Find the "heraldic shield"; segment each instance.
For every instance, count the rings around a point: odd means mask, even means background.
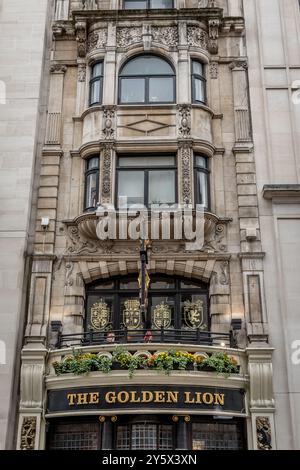
[[[129,299],[124,302],[123,318],[123,322],[126,328],[131,329],[138,329],[141,325],[141,320],[142,322],[141,315],[140,302],[136,299]]]
[[[198,299],[200,300],[198,300],[194,302],[189,301],[189,300],[184,302],[184,317],[186,325],[190,328],[196,329],[197,328],[205,329],[208,326],[202,322],[204,322],[204,308],[203,304],[204,304],[203,300]]]
[[[160,329],[161,328],[169,328],[171,325],[172,318],[171,309],[169,305],[168,305],[163,301],[155,307],[152,313],[152,322],[156,328]]]
[[[91,310],[91,318],[90,322],[93,329],[98,331],[105,330],[109,324],[110,322],[110,309],[106,302],[104,302],[102,298],[100,300],[92,305]]]

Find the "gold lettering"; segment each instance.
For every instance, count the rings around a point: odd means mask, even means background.
[[[88,404],[88,399],[87,401],[88,393],[80,393],[78,394],[77,395],[77,404],[79,405]]]
[[[224,406],[225,399],[225,395],[224,394],[216,393],[214,395],[215,399],[214,404],[221,404],[219,405]]]
[[[152,401],[153,401],[153,393],[150,391],[142,391],[141,396],[142,394],[142,398],[141,402],[144,403],[148,403]]]
[[[141,401],[140,397],[135,396],[137,395],[137,392],[136,391],[132,391],[131,394],[130,402],[133,403],[139,403]]]
[[[99,403],[99,392],[94,392],[89,394],[89,403],[91,404],[95,404]]]
[[[175,392],[169,391],[165,392],[167,393],[167,397],[166,402],[169,403],[177,403],[178,401],[178,391],[173,391]]]
[[[189,404],[194,403],[195,403],[195,399],[191,397],[191,392],[184,392],[185,399],[184,402]]]
[[[111,391],[106,393],[105,398],[106,403],[113,404],[116,402],[116,396],[115,392]]]
[[[200,392],[196,392],[196,404],[202,404],[201,395],[203,394]]]
[[[129,393],[125,391],[122,391],[118,393],[117,398],[118,402],[123,403],[127,403],[129,400]]]
[[[202,397],[203,401],[203,403],[208,404],[208,405],[212,404],[214,400],[214,396],[210,393],[204,393]]]
[[[70,406],[74,406],[75,403],[74,402],[75,397],[76,399],[76,394],[68,394],[67,397],[69,405]]]
[[[157,403],[164,403],[165,401],[165,392],[163,391],[155,391],[154,394],[155,397],[154,402]]]

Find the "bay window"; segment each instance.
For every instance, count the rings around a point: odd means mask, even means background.
[[[205,210],[209,210],[209,177],[208,160],[206,157],[199,155],[195,155],[195,162],[194,166],[195,176],[195,188],[196,196],[195,198],[196,204],[201,205]]]
[[[195,60],[192,60],[192,102],[195,103],[206,103],[206,81],[205,77],[204,64],[199,61]]]
[[[96,63],[92,65],[91,69],[90,90],[90,95],[89,102],[90,106],[97,104],[101,104],[102,102],[103,84],[103,62],[102,61]]]
[[[85,200],[84,205],[85,211],[95,210],[97,206],[98,201],[99,187],[99,157],[92,157],[87,160],[86,164],[85,181]]]

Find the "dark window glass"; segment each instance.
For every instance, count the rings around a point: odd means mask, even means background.
[[[209,210],[209,173],[208,169],[207,158],[200,156],[195,156],[195,176],[196,204],[203,206],[204,209]]]
[[[173,70],[169,63],[158,57],[149,54],[137,57],[127,62],[120,73],[119,82],[119,100],[121,104],[173,103],[175,99],[175,75]]]
[[[204,66],[201,62],[194,60],[192,60],[192,101],[195,103],[206,103],[206,82],[205,75]]]
[[[93,157],[88,160],[86,164],[85,185],[85,210],[93,210],[97,207],[99,190],[99,157]]]
[[[166,9],[173,8],[173,0],[124,0],[124,5],[125,9]]]
[[[90,105],[99,104],[101,104],[102,100],[103,80],[103,62],[99,62],[92,65],[91,71],[90,88]]]
[[[153,204],[174,204],[176,201],[176,177],[175,160],[174,156],[143,156],[139,157],[127,156],[129,157],[121,156],[119,160],[117,172],[117,203],[119,208],[123,208],[130,207],[134,205],[142,205],[149,207]]]
[[[99,423],[83,423],[73,422],[69,424],[56,424],[51,426],[50,437],[48,447],[51,450],[99,450]]]
[[[137,423],[139,424],[125,425],[117,426],[116,443],[116,449],[119,450],[162,450],[173,450],[173,425],[162,425],[151,423]]]
[[[244,446],[244,442],[242,428],[236,423],[216,423],[212,422],[206,423],[192,423],[192,450],[243,450]]]

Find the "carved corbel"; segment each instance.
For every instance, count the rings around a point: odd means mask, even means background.
[[[78,56],[81,57],[85,57],[87,49],[87,29],[86,22],[84,21],[78,21],[75,25],[76,38],[78,51]]]
[[[106,106],[103,110],[103,119],[104,125],[103,132],[105,139],[112,139],[114,138],[115,130],[115,107],[113,106]]]
[[[180,104],[182,105],[178,105],[178,117],[179,125],[178,129],[179,133],[179,137],[186,138],[190,137],[191,133],[191,106],[187,104]]]

